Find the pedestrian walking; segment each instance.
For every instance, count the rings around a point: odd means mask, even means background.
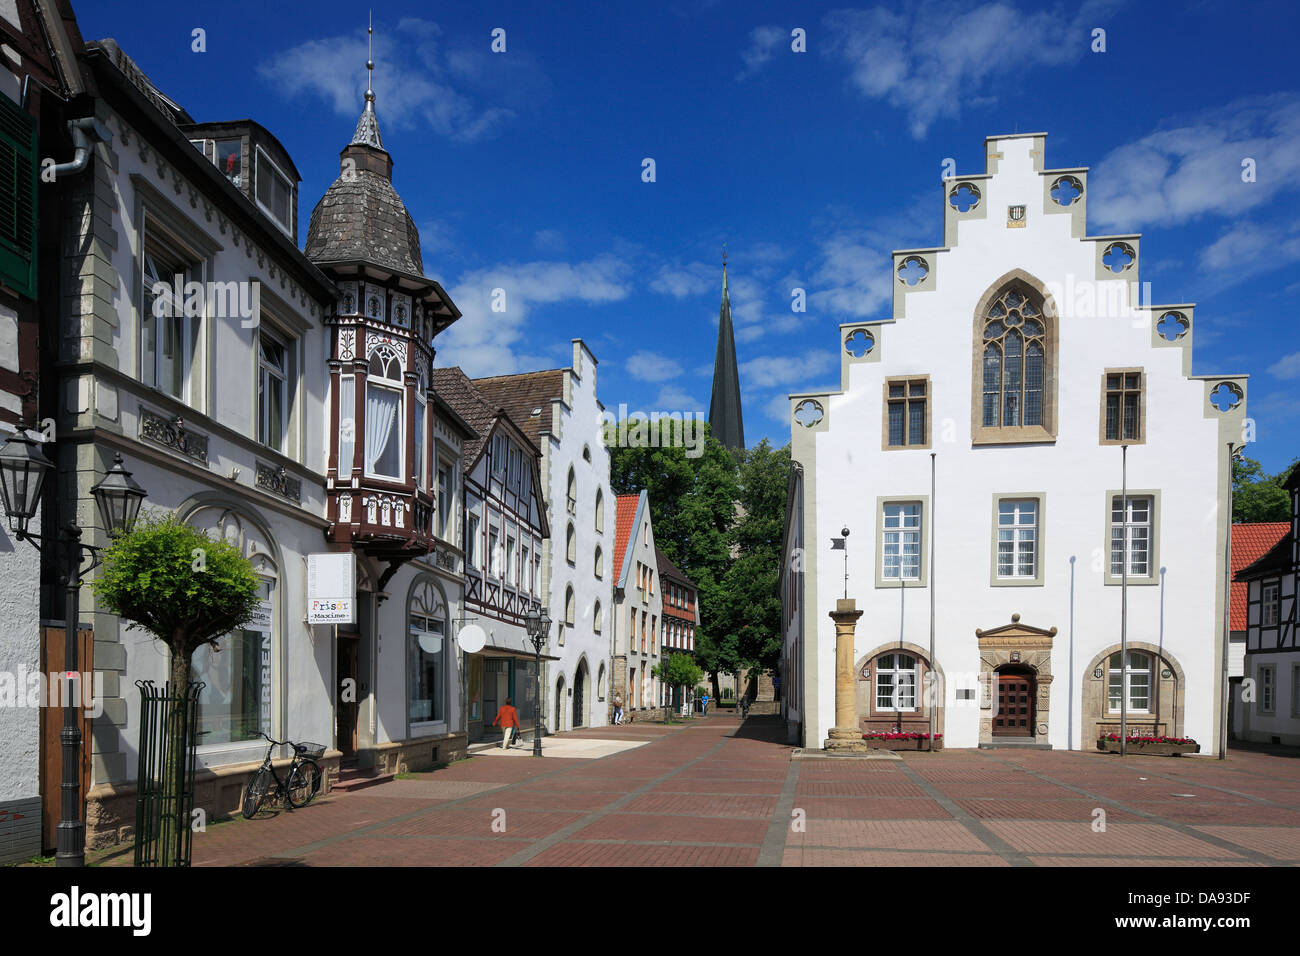
[[[499,709],[492,725],[503,727],[502,749],[506,749],[513,744],[512,737],[517,732],[519,724],[517,712],[512,703],[512,699],[507,697],[504,705]]]
[[[703,716],[707,716],[707,710],[709,699],[707,692],[702,698],[702,712]]]
[[[620,696],[616,696],[613,703],[614,707],[614,724],[617,725],[622,723],[623,719],[623,703]]]

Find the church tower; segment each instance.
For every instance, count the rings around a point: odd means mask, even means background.
[[[718,336],[709,417],[712,436],[729,449],[745,449],[739,380],[726,272],[726,256],[724,250],[723,261],[723,282]]]

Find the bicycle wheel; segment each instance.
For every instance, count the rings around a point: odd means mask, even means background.
[[[289,779],[286,792],[289,805],[294,808],[304,807],[314,798],[321,788],[323,777],[321,768],[314,760],[306,759],[294,767]]]
[[[271,776],[269,769],[263,765],[246,784],[242,805],[242,815],[247,819],[251,819],[258,811],[266,795],[269,788]]]

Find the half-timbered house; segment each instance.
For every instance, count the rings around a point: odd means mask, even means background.
[[[1287,533],[1263,556],[1239,572],[1235,579],[1248,585],[1244,678],[1241,689],[1240,725],[1234,729],[1242,740],[1300,746],[1300,610],[1296,596],[1300,595],[1300,466],[1295,466],[1284,485],[1289,495],[1291,515]]]
[[[543,604],[542,556],[549,530],[540,471],[540,452],[507,411],[477,388],[459,368],[434,369],[433,377],[436,390],[476,434],[463,444],[463,545],[465,576],[465,622],[481,626],[488,640],[482,651],[466,655],[467,722],[471,741],[497,733],[491,728],[501,705],[510,697],[518,710],[522,733],[536,728],[541,713],[537,687],[537,660],[523,620],[531,607]]]

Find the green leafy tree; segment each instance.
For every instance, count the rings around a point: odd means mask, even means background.
[[[1245,457],[1233,461],[1233,522],[1265,522],[1288,521],[1290,517],[1290,497],[1283,484],[1300,459],[1273,475],[1266,474],[1258,461]]]
[[[216,645],[219,638],[249,622],[259,601],[259,582],[250,563],[232,544],[212,538],[180,521],[170,511],[141,514],[131,531],[116,535],[104,555],[103,566],[92,588],[106,609],[129,622],[128,627],[146,630],[169,648],[173,703],[166,717],[171,764],[163,769],[163,793],[177,793],[190,755],[183,739],[184,707],[180,696],[190,679],[193,653],[205,644]],[[162,865],[176,865],[183,832],[190,822],[184,819],[177,801],[165,802],[160,840]]]
[[[703,675],[703,670],[688,652],[671,652],[652,668],[650,673],[665,686],[673,688],[693,686],[699,682]],[[669,722],[671,718],[670,705],[665,705],[665,722]]]
[[[786,499],[790,468],[790,446],[774,449],[765,439],[745,452],[739,473],[740,489],[738,515],[733,531],[736,557],[724,578],[729,629],[736,637],[736,654],[744,668],[774,669],[779,659],[781,644],[781,603],[778,588],[786,514]]]
[[[657,446],[619,447],[607,438],[611,446],[611,483],[616,494],[631,494],[648,490],[656,541],[673,562],[686,572],[697,586],[701,623],[696,632],[696,657],[701,666],[711,673],[716,696],[718,672],[735,671],[740,665],[737,640],[728,623],[725,578],[731,563],[732,530],[738,494],[736,457],[712,437],[707,438],[698,457],[690,457],[681,443],[673,443],[672,422],[666,418],[641,427],[658,429]]]

